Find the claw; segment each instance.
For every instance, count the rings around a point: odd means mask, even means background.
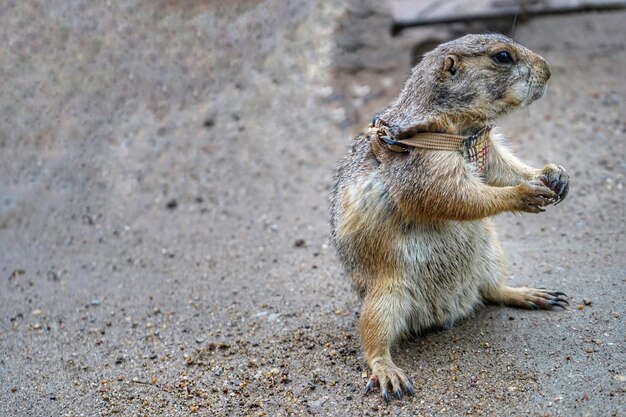
[[[381,394],[382,394],[383,400],[384,398],[385,403],[388,403],[390,399],[388,391],[386,390],[387,389],[383,390]]]
[[[554,189],[558,183],[558,181],[556,178],[551,181],[550,182],[550,186],[549,188],[554,191]]]
[[[547,291],[547,293],[553,296],[558,297],[564,296],[565,297],[569,298],[565,293],[557,291]]]
[[[556,205],[563,201],[568,194],[569,190],[569,183],[567,183],[561,192],[559,201],[554,204]]]
[[[396,398],[399,398],[397,399],[402,400],[403,396],[402,394],[402,390],[401,389],[397,389],[394,394],[395,394]]]
[[[563,187],[566,185],[563,183],[557,183],[553,190],[556,194],[558,199],[559,197],[559,200],[562,193]]]
[[[415,395],[415,391],[412,385],[414,384],[412,383],[414,382],[410,381],[411,385],[407,387],[406,386],[407,393],[408,391],[409,396],[413,396]]]
[[[567,309],[567,307],[566,306],[562,304],[561,305],[559,301],[550,300],[552,301],[549,301],[549,304],[553,306],[557,306],[563,309]]]
[[[364,395],[368,395],[375,387],[376,386],[376,382],[372,379],[370,379],[367,384],[366,386]]]
[[[568,299],[567,301],[566,299],[559,297],[556,298],[551,301],[566,303],[565,304],[569,305]]]

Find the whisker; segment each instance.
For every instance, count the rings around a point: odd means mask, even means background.
[[[518,16],[520,11],[521,5],[518,5],[513,19],[512,26],[510,32],[510,37],[514,40],[515,40],[515,36],[517,19]]]
[[[527,121],[530,126],[531,122],[529,105],[529,101],[531,94],[531,90],[532,90],[530,82],[531,74],[532,73],[529,73],[527,83],[527,91],[525,99],[526,105],[524,106],[527,117]]]

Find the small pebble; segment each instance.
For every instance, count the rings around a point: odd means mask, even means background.
[[[583,298],[583,304],[586,306],[590,306],[592,305],[592,301],[586,298]]]
[[[96,306],[100,305],[101,301],[98,299],[92,299],[90,302],[90,303],[92,306]]]
[[[38,309],[36,309],[32,311],[32,315],[35,316],[41,315],[42,314],[42,310]]]
[[[205,339],[201,337],[197,337],[195,340],[197,341],[195,342],[200,344],[204,342],[205,340]]]
[[[178,203],[176,199],[172,199],[167,202],[166,207],[169,210],[173,210],[177,208],[178,207]]]

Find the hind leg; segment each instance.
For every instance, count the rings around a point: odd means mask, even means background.
[[[544,289],[538,289],[526,287],[511,287],[501,284],[501,285],[484,290],[482,294],[485,301],[512,306],[533,309],[544,309],[551,310],[556,307],[565,308],[568,304],[567,297],[564,293],[556,291],[551,291]]]
[[[415,393],[410,381],[402,369],[396,366],[391,358],[390,349],[391,344],[395,341],[407,330],[410,311],[410,302],[400,293],[395,292],[391,289],[373,289],[367,295],[364,300],[359,323],[365,358],[372,372],[370,379],[366,387],[366,394],[373,390],[376,386],[380,386],[381,394],[384,400],[388,402],[390,397],[389,388],[398,399],[402,399],[403,391],[411,395]]]
[[[559,291],[551,291],[544,288],[536,288],[522,287],[516,288],[505,285],[506,271],[506,261],[499,241],[492,223],[489,221],[487,230],[489,237],[489,242],[484,253],[485,257],[483,265],[487,265],[487,269],[484,273],[487,278],[480,291],[482,297],[484,301],[496,304],[502,304],[517,307],[537,309],[551,310],[557,307],[565,308],[569,304],[567,301],[567,295]]]
[[[487,279],[481,290],[481,294],[484,301],[499,304],[532,309],[542,309],[551,310],[557,307],[564,308],[568,305],[567,296],[563,292],[547,290],[546,288],[512,287],[505,285],[506,269],[506,261],[492,224],[489,225],[490,239],[490,243],[487,252],[486,264],[491,266],[488,274],[492,279]]]

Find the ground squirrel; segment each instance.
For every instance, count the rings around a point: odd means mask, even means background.
[[[425,55],[412,72],[401,93],[394,103],[377,116],[368,129],[356,137],[353,145],[338,167],[331,205],[332,239],[352,284],[363,300],[359,323],[365,358],[372,372],[365,393],[379,385],[384,400],[389,401],[389,389],[401,400],[403,392],[413,394],[414,390],[408,376],[391,360],[390,345],[402,336],[413,335],[428,328],[446,327],[469,314],[483,301],[528,308],[552,309],[567,303],[565,294],[541,289],[509,287],[505,285],[506,270],[505,259],[490,217],[502,212],[542,212],[544,206],[560,202],[569,192],[569,176],[562,167],[552,164],[538,170],[522,163],[503,145],[503,137],[491,129],[494,119],[518,107],[527,105],[543,96],[551,72],[543,58],[505,36],[489,34],[466,36],[443,44]],[[468,158],[468,147],[454,151],[403,145],[401,140],[421,132],[444,133],[453,138],[482,140],[479,158]],[[440,142],[448,136],[434,136]]]

